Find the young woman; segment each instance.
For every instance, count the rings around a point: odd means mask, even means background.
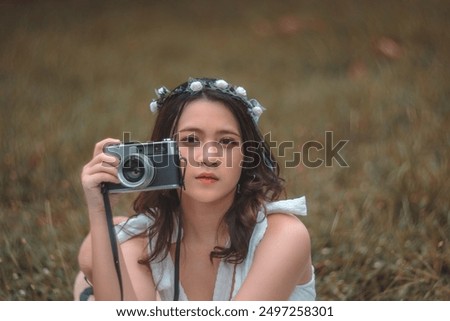
[[[121,143],[114,139],[105,139],[95,146],[93,158],[83,169],[81,177],[89,212],[90,234],[81,246],[79,260],[82,273],[92,286],[96,300],[119,300],[121,291],[125,300],[315,300],[315,285],[308,230],[295,215],[307,215],[304,198],[278,201],[283,192],[283,181],[279,176],[279,168],[256,123],[264,108],[254,99],[248,99],[245,89],[233,86],[220,79],[201,78],[191,79],[170,91],[163,86],[157,92],[158,98],[150,104],[151,110],[158,113],[151,139],[156,142],[171,138],[177,141],[184,180],[184,188],[140,192],[134,203],[135,215],[127,219],[115,219],[121,222],[116,226],[122,283],[120,288],[112,256],[104,207],[100,186],[103,182],[118,183],[118,160],[103,151],[105,145]],[[82,290],[84,279],[78,276],[75,286],[76,298]],[[181,230],[179,242],[179,260],[176,255],[178,226]],[[175,281],[174,270],[179,270],[179,282]]]

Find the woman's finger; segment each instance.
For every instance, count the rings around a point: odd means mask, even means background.
[[[103,153],[104,147],[109,145],[116,144],[120,144],[121,141],[117,139],[111,138],[107,138],[95,144],[94,150],[93,157],[97,156],[98,154]]]

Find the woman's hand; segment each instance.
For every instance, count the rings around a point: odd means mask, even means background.
[[[108,138],[97,143],[94,148],[93,157],[83,168],[81,175],[81,180],[87,204],[90,213],[104,212],[104,208],[103,199],[101,193],[101,184],[105,182],[112,183],[119,183],[117,175],[117,167],[120,161],[115,157],[104,153],[103,149],[106,145],[115,144],[119,144],[121,140]]]

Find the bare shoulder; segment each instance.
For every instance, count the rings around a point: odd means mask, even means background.
[[[296,217],[292,215],[281,213],[272,213],[267,216],[267,227],[263,236],[255,250],[252,266],[241,288],[235,298],[237,300],[287,300],[293,291],[296,285],[304,284],[310,281],[312,276],[310,239],[308,231],[304,224]]]
[[[310,236],[308,231],[306,227],[302,221],[297,217],[293,215],[284,213],[272,213],[267,216],[268,227],[266,232],[265,237],[270,238],[274,238],[279,239],[282,241],[288,242],[288,244],[297,244],[306,242],[308,246],[310,243]]]
[[[267,216],[268,226],[266,232],[263,238],[263,242],[266,244],[271,243],[275,247],[271,247],[273,256],[279,256],[280,260],[288,260],[297,267],[297,284],[303,284],[308,282],[311,278],[311,266],[312,262],[311,257],[311,244],[310,235],[304,223],[297,217],[293,215],[282,213],[272,213]],[[274,253],[273,249],[276,249],[276,253]]]

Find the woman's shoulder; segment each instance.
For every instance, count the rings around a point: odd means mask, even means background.
[[[296,267],[298,275],[297,284],[304,284],[311,280],[311,242],[310,235],[306,226],[298,217],[285,212],[277,213],[274,212],[267,216],[267,227],[259,247],[259,251],[267,251],[274,260],[287,262],[291,262]],[[275,244],[275,247],[267,244]]]
[[[310,236],[307,228],[303,222],[299,219],[299,216],[306,216],[307,214],[306,200],[304,196],[296,198],[283,200],[268,203],[266,206],[266,216],[267,224],[263,238],[277,243],[281,246],[287,249],[298,249],[297,254],[302,255],[309,255],[310,251]]]
[[[298,216],[301,215],[306,215],[306,206],[305,197],[272,202],[265,204],[264,209],[259,212],[256,226],[255,226],[249,246],[249,252],[253,253],[262,241],[269,239],[287,248],[297,247],[299,243],[306,247],[304,252],[308,253],[310,245],[310,238],[308,230]],[[254,257],[251,253],[249,258],[250,262]]]
[[[311,244],[309,231],[305,225],[298,216],[306,216],[307,212],[305,196],[298,198],[290,199],[272,202],[266,205],[266,225],[263,227],[264,231],[260,241],[268,242],[277,244],[279,249],[282,249],[291,255],[298,256],[297,260],[304,261],[310,259]]]
[[[305,241],[305,239],[309,239],[309,234],[307,228],[299,218],[299,216],[306,216],[307,214],[306,201],[304,196],[301,197],[271,202],[266,203],[263,210],[260,211],[256,228],[260,235],[260,239],[274,234],[279,237],[288,238],[298,238],[292,240],[293,242],[298,241]]]
[[[267,227],[263,238],[268,238],[280,243],[280,245],[288,247],[295,247],[301,244],[305,246],[309,247],[310,239],[309,233],[305,225],[299,218],[294,215],[289,215],[289,213],[284,212],[276,213],[274,212],[267,216]]]
[[[269,223],[272,226],[271,230],[276,230],[285,228],[289,228],[291,224],[293,224],[292,228],[296,228],[304,232],[306,231],[306,227],[297,216],[306,216],[307,214],[306,201],[304,196],[301,197],[270,202],[266,202],[257,215],[257,222],[254,230],[253,237],[256,244],[260,241],[267,231]]]
[[[279,202],[268,203],[259,213],[258,220],[251,238],[249,245],[249,251],[245,261],[237,276],[241,282],[250,278],[255,281],[255,285],[259,282],[265,282],[267,287],[281,295],[284,290],[290,288],[294,289],[295,285],[300,285],[305,284],[312,279],[310,238],[307,228],[296,215],[306,215],[306,209],[304,199],[286,200]],[[278,280],[278,283],[272,283],[266,279]],[[290,293],[284,293],[286,296]]]

